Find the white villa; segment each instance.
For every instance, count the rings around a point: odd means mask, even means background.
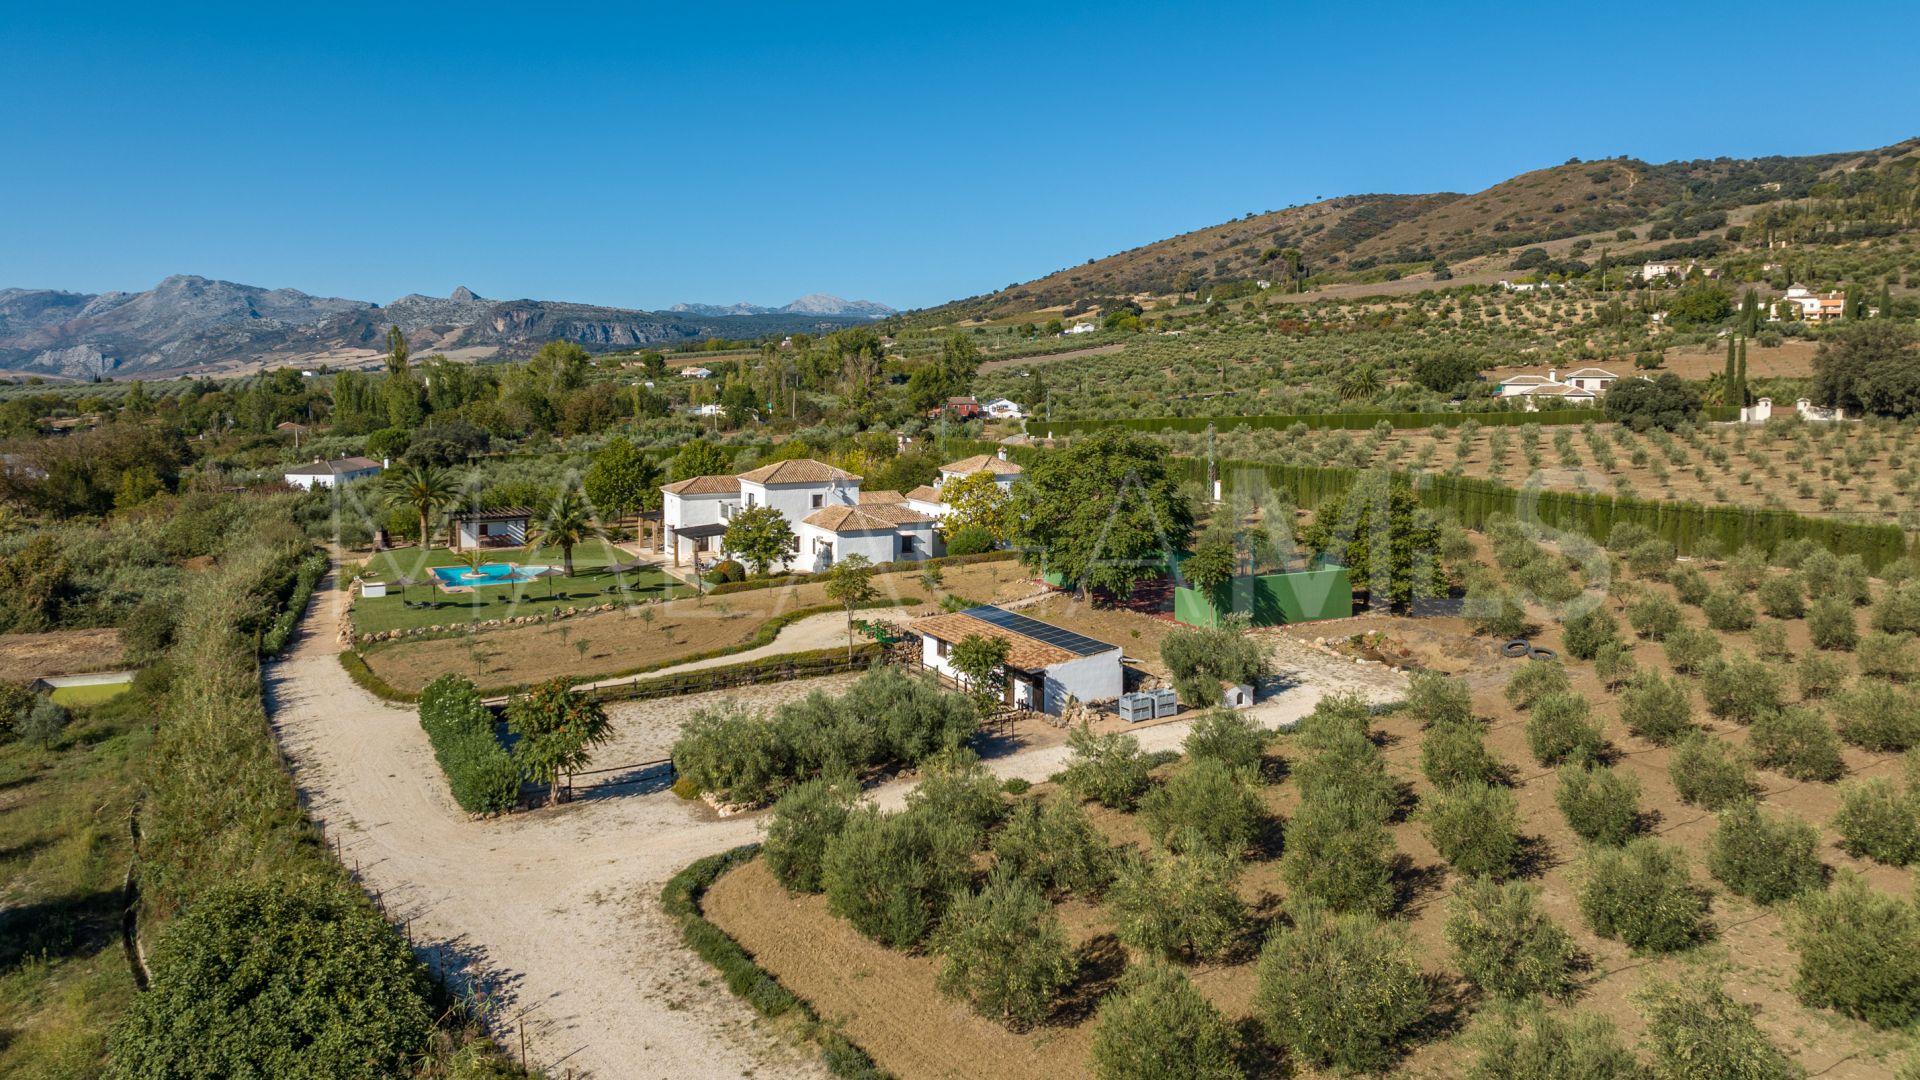
[[[1060,716],[1070,699],[1088,703],[1111,701],[1125,692],[1121,648],[991,605],[916,620],[909,627],[922,638],[922,661],[926,667],[962,684],[966,678],[950,664],[952,647],[967,638],[979,636],[1006,640],[1010,648],[1004,668],[1006,704]]]
[[[1557,369],[1550,369],[1548,375],[1515,375],[1502,380],[1497,386],[1500,397],[1527,397],[1522,404],[1526,411],[1538,411],[1543,403],[1550,408],[1577,408],[1594,406],[1621,376],[1596,366],[1572,371],[1563,379]]]
[[[735,515],[747,508],[766,505],[785,516],[799,541],[799,551],[777,568],[807,572],[824,570],[837,559],[857,553],[876,563],[923,560],[936,554],[935,517],[909,508],[906,497],[896,492],[861,492],[861,477],[813,459],[793,459],[774,463],[736,476],[695,476],[663,486],[661,551],[672,555],[675,566],[688,557],[698,566],[724,553],[724,534]]]
[[[386,464],[365,457],[353,456],[325,461],[317,460],[311,464],[288,470],[284,475],[285,481],[291,486],[306,490],[316,487],[332,488],[352,481],[380,475]]]
[[[1786,291],[1783,303],[1798,309],[1799,317],[1807,321],[1821,322],[1841,318],[1845,310],[1845,295],[1840,292],[1816,293],[1802,284],[1793,284]]]
[[[936,518],[943,518],[951,511],[941,495],[941,489],[948,483],[981,472],[991,473],[1003,491],[1010,491],[1013,485],[1025,473],[1021,466],[1007,459],[1004,450],[995,455],[980,454],[941,466],[940,474],[933,484],[920,486],[907,493],[904,498],[908,507]]]
[[[983,413],[992,418],[999,419],[1022,419],[1025,413],[1017,403],[1005,398],[995,398],[980,403],[980,408]]]

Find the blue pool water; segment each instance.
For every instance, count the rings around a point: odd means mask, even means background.
[[[465,566],[435,567],[431,571],[443,586],[488,586],[530,581],[535,580],[534,573],[547,568],[540,566],[520,566],[504,563],[482,564],[476,571]]]

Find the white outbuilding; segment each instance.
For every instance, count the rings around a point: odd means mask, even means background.
[[[915,621],[910,628],[921,637],[923,665],[961,684],[967,678],[951,665],[952,647],[974,636],[1007,640],[1009,649],[1004,671],[1004,702],[1022,708],[1060,716],[1070,699],[1089,704],[1116,700],[1125,689],[1121,648],[993,605],[984,605],[957,612],[932,616]]]

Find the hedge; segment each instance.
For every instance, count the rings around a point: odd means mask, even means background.
[[[749,844],[696,861],[672,877],[660,892],[663,911],[678,924],[684,943],[720,973],[729,990],[747,1001],[757,1012],[770,1019],[794,1013],[803,1019],[801,1037],[811,1039],[819,1048],[822,1061],[831,1074],[851,1080],[886,1080],[887,1076],[866,1053],[817,1016],[808,1004],[785,988],[724,931],[703,917],[699,899],[724,872],[757,856],[760,844]]]
[[[263,656],[280,656],[291,643],[294,633],[318,582],[330,568],[331,561],[326,551],[316,548],[308,553],[295,571],[291,589],[280,612],[262,636],[259,650]]]
[[[1311,430],[1368,430],[1384,421],[1396,429],[1425,429],[1436,425],[1457,426],[1470,419],[1484,426],[1518,426],[1528,424],[1553,426],[1609,422],[1603,410],[1596,408],[1536,411],[1444,412],[1370,412],[1303,414],[1138,417],[1049,421],[1028,420],[1028,433],[1041,437],[1066,437],[1114,427],[1143,432],[1205,432],[1211,426],[1222,432],[1243,428],[1251,430],[1287,430],[1299,423]],[[1702,421],[1737,421],[1738,406],[1712,406],[1702,409]]]
[[[789,585],[799,585],[831,581],[831,570],[810,573],[774,575],[715,585],[707,590],[707,596],[721,596]],[[969,555],[952,555],[923,560],[908,560],[875,564],[875,571],[882,574],[914,570],[931,567],[947,567],[982,562],[1011,560],[1018,557],[1018,553],[1010,550],[996,550]]]
[[[420,692],[419,718],[457,804],[468,813],[485,814],[504,812],[518,803],[520,776],[518,766],[497,737],[495,718],[470,680],[452,673],[437,678]]]

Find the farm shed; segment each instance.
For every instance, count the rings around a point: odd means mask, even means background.
[[[915,621],[910,628],[922,637],[922,664],[957,683],[966,679],[950,662],[952,646],[973,636],[999,638],[1009,643],[1006,667],[1006,703],[1055,715],[1062,713],[1069,698],[1087,703],[1115,700],[1124,689],[1121,648],[989,604],[959,612],[932,616]]]

